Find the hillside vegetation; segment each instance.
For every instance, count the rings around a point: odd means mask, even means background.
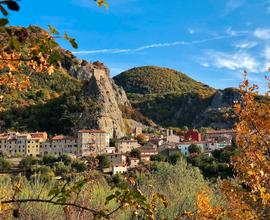
[[[196,81],[186,75],[182,73],[172,69],[153,66],[146,66],[144,67],[136,67],[122,73],[114,78],[115,82],[123,87],[127,93],[148,94],[166,94],[170,93],[185,94],[191,93],[196,94],[194,93],[204,96],[215,93],[213,92],[216,90],[202,83]]]
[[[78,129],[87,128],[108,129],[112,130],[121,127],[122,131],[116,134],[124,133],[123,117],[120,107],[130,107],[124,91],[119,89],[108,76],[108,69],[101,62],[89,62],[77,59],[72,53],[61,48],[57,43],[54,38],[50,36],[48,32],[36,26],[31,26],[27,28],[19,27],[9,27],[4,30],[13,36],[17,36],[15,40],[19,51],[22,51],[20,59],[26,60],[19,63],[17,68],[13,69],[11,73],[4,65],[0,66],[0,133],[7,130],[26,131],[45,131],[53,135],[57,133],[70,134],[74,133]],[[41,51],[38,55],[42,58],[43,66],[49,66],[50,63],[54,63],[53,69],[46,68],[38,69],[36,63],[27,63],[37,58],[31,57],[31,53],[35,48],[38,41]],[[3,33],[4,29],[0,31],[0,46],[4,47],[8,42],[8,35]],[[97,122],[104,119],[100,115],[109,118],[111,127]],[[93,73],[100,70],[99,75],[104,73],[103,84],[99,82],[98,77]],[[42,42],[53,45],[52,49],[48,48],[42,47]]]
[[[179,127],[186,126],[191,127],[210,126],[220,128],[232,127],[234,123],[234,117],[232,113],[232,104],[234,100],[239,100],[240,95],[236,89],[227,89],[223,91],[217,90],[195,80],[180,72],[171,69],[153,66],[145,66],[141,67],[133,68],[120,74],[114,78],[115,82],[125,90],[132,105],[136,108],[143,114],[151,119],[156,123],[165,126],[174,126]]]

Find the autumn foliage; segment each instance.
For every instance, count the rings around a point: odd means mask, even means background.
[[[217,207],[210,203],[209,194],[209,189],[204,190],[197,195],[197,209],[194,213],[188,212],[185,213],[185,218],[192,219],[221,219],[226,218],[239,220],[254,219],[270,219],[270,131],[270,110],[268,100],[268,93],[266,94],[264,102],[257,100],[258,95],[258,85],[250,85],[249,80],[245,80],[240,87],[244,102],[235,104],[235,110],[239,116],[239,120],[235,128],[237,133],[237,138],[236,143],[239,150],[239,154],[231,158],[232,165],[236,174],[234,181],[226,180],[222,181],[220,185],[220,191],[224,194],[226,201],[226,207]]]

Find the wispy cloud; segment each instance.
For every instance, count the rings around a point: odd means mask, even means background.
[[[230,27],[225,30],[225,31],[228,35],[232,36],[236,36],[248,34],[250,32],[246,30],[235,30],[231,28],[233,27]]]
[[[224,35],[211,38],[201,39],[202,40],[184,41],[178,41],[162,43],[157,43],[146,45],[136,48],[125,48],[121,49],[117,48],[111,49],[104,49],[92,50],[74,51],[73,54],[93,54],[104,53],[108,54],[109,53],[114,54],[123,53],[127,53],[143,51],[149,49],[155,48],[172,47],[176,46],[185,45],[201,44],[209,42],[214,41],[225,39],[228,39],[244,35],[246,33],[239,33],[235,35]]]
[[[235,48],[242,49],[249,49],[253,48],[258,45],[258,43],[254,41],[249,41],[251,42],[245,41],[243,42],[235,43],[234,46]]]
[[[270,38],[270,29],[266,28],[257,28],[254,32],[254,36],[260,39],[265,40],[269,40]]]
[[[209,61],[205,61],[203,62],[208,62],[209,66],[211,67],[228,69],[229,70],[243,70],[245,69],[252,72],[258,72],[262,71],[262,67],[261,63],[257,61],[254,57],[249,54],[245,52],[228,53],[224,52],[212,51],[210,51],[206,54],[209,60]],[[201,61],[200,64],[202,65]],[[209,62],[211,60],[211,63]]]
[[[228,0],[226,4],[226,8],[230,10],[234,10],[239,8],[244,5],[245,1],[243,0]]]

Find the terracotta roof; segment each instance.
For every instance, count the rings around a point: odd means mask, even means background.
[[[76,138],[77,137],[67,136],[61,135],[57,135],[53,137],[52,136],[52,140],[75,140]]]
[[[235,133],[235,131],[231,129],[232,130],[210,130],[205,132],[205,134],[215,134],[230,133]]]
[[[34,133],[30,133],[31,137],[34,138],[38,138],[42,139],[47,137],[47,133],[45,132],[36,132]]]
[[[108,133],[103,130],[80,130],[77,132],[82,133]]]
[[[196,141],[198,142],[194,141],[190,141],[192,142],[180,142],[175,145],[188,144],[196,144],[194,145],[199,144],[214,143],[218,143],[215,141]]]

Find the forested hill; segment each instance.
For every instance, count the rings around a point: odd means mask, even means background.
[[[216,91],[212,88],[189,77],[183,73],[167,68],[160,67],[154,66],[145,66],[143,67],[136,67],[124,72],[119,75],[114,77],[115,82],[123,87],[125,91],[129,93],[146,94],[162,94],[175,93],[179,94],[194,93],[200,94],[204,96],[211,95]]]
[[[138,109],[143,114],[151,119],[156,123],[166,126],[175,126],[179,127],[184,126],[194,127],[209,126],[217,128],[225,128],[232,127],[234,124],[235,118],[232,107],[234,101],[242,99],[238,89],[229,88],[224,90],[217,90],[209,86],[195,80],[180,72],[166,68],[154,66],[145,66],[130,69],[114,77],[115,82],[125,90],[129,99],[134,107]]]

